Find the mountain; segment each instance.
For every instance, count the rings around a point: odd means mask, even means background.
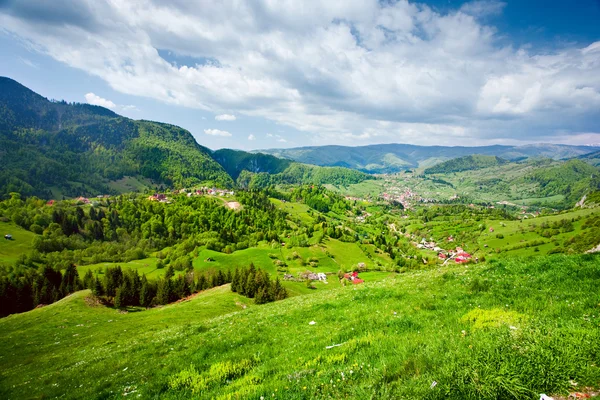
[[[213,158],[218,162],[233,179],[237,179],[241,172],[245,170],[252,173],[267,173],[272,174],[281,173],[293,163],[291,160],[279,158],[272,155],[260,153],[251,153],[242,151],[227,149],[221,149],[212,153]]]
[[[283,184],[324,184],[347,185],[361,182],[368,179],[374,179],[371,175],[351,169],[339,167],[326,167],[304,164],[262,153],[250,153],[242,151],[226,149],[221,149],[213,153],[214,158],[237,183],[242,188],[263,188],[270,185]]]
[[[453,159],[437,164],[434,166],[424,170],[424,174],[448,173],[474,170],[506,164],[508,161],[496,156],[477,155],[472,155]]]
[[[178,187],[207,183],[223,186],[233,186],[233,181],[216,161],[212,158],[210,150],[198,144],[189,132],[176,126],[156,122],[131,120],[99,106],[50,101],[9,78],[0,78],[0,196],[5,196],[12,191],[49,198],[61,195],[70,196],[89,195],[117,191],[113,184],[127,177],[145,184],[161,184]]]
[[[594,152],[579,156],[577,158],[590,164],[596,166],[600,166],[600,150]]]
[[[476,154],[500,157],[511,161],[535,157],[544,157],[558,159],[575,157],[600,150],[598,147],[548,144],[540,144],[520,146],[503,146],[499,145],[474,147],[422,146],[403,144],[380,144],[374,145],[352,147],[346,146],[319,146],[282,149],[270,149],[257,151],[300,162],[324,166],[339,166],[356,169],[368,173],[392,173],[407,169],[421,167],[426,168],[450,159]]]

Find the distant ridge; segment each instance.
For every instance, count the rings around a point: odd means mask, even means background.
[[[600,150],[598,147],[582,146],[574,146],[558,144],[539,144],[516,146],[497,145],[474,147],[450,146],[423,146],[391,143],[352,147],[331,145],[325,146],[315,146],[284,149],[269,149],[256,151],[300,162],[324,166],[342,166],[355,169],[369,173],[392,173],[408,169],[420,167],[426,168],[454,158],[467,156],[476,154],[499,157],[506,160],[513,161],[535,157],[540,157],[556,159],[571,158]]]

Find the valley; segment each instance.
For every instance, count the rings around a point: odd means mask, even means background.
[[[197,143],[188,131],[172,125],[125,118],[101,107],[48,100],[3,77],[0,114],[1,153],[0,190],[0,317],[0,397],[5,398],[214,398],[218,399],[401,398],[458,399],[505,398],[530,399],[546,392],[561,397],[579,389],[589,394],[599,390],[600,274],[600,173],[593,147],[556,145],[446,148],[386,144],[385,164],[379,160],[382,147],[289,149],[267,154],[225,149],[213,151]]]

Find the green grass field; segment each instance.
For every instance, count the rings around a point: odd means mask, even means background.
[[[0,396],[7,399],[28,398],[65,398],[114,399],[123,397],[172,399],[195,398],[300,399],[319,398],[436,399],[539,398],[540,393],[567,395],[568,391],[600,386],[600,292],[600,256],[586,255],[502,260],[468,267],[452,265],[439,269],[409,273],[358,286],[340,287],[261,306],[252,306],[249,300],[230,292],[226,286],[203,292],[190,300],[147,311],[124,313],[101,306],[90,306],[86,300],[89,291],[78,292],[55,304],[0,320]]]
[[[37,235],[20,227],[11,222],[0,222],[0,263],[14,263],[20,255],[25,254],[32,249],[32,240]],[[3,238],[7,234],[13,235],[13,240],[7,240]]]

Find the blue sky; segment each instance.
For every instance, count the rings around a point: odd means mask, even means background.
[[[104,105],[127,117],[172,123],[190,130],[200,144],[213,148],[253,149],[327,144],[360,145],[391,142],[430,145],[524,144],[542,142],[577,144],[600,144],[600,1],[464,1],[442,0],[420,2],[367,0],[335,2],[309,1],[250,2],[170,1],[0,0],[0,75],[11,77],[46,97]]]

